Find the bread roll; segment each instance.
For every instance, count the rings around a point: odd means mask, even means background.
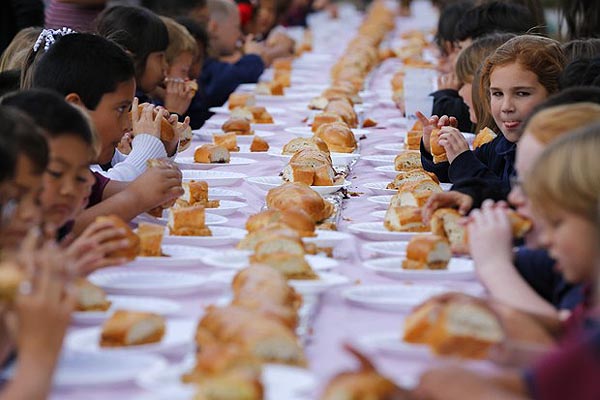
[[[237,249],[242,250],[248,250],[253,252],[259,242],[275,239],[280,237],[289,238],[293,240],[300,240],[301,238],[299,233],[284,224],[272,224],[261,229],[250,232],[236,245]]]
[[[412,182],[425,180],[430,179],[437,183],[440,183],[436,175],[432,173],[426,171],[422,169],[413,169],[411,170],[403,171],[399,171],[399,172],[391,183],[387,185],[386,189],[398,189],[404,184],[408,182]]]
[[[303,211],[313,219],[313,221],[318,222],[330,217],[334,211],[333,205],[325,200],[316,192],[307,185],[300,183],[286,183],[276,188],[272,189],[267,193],[266,202],[269,209],[273,209],[285,211],[290,209]]]
[[[199,163],[230,163],[230,154],[228,150],[224,147],[219,145],[211,144],[204,144],[201,146],[196,148],[194,154],[194,162]]]
[[[430,228],[423,224],[420,208],[412,206],[398,206],[390,205],[387,210],[384,219],[384,226],[388,231],[407,232],[426,232]]]
[[[350,153],[354,152],[357,147],[357,143],[354,134],[344,123],[334,122],[321,125],[315,134],[315,136],[324,141],[331,152]]]
[[[315,232],[316,226],[314,221],[304,212],[300,210],[291,210],[284,210],[286,211],[274,210],[266,210],[254,215],[250,216],[246,222],[246,228],[248,232],[254,232],[266,228],[270,226],[282,224],[296,231],[302,237],[312,237],[316,235]]]
[[[339,115],[331,113],[323,112],[324,113],[320,113],[315,116],[312,124],[311,129],[313,133],[317,131],[320,126],[326,123],[337,122],[343,122],[342,118]]]
[[[209,200],[209,191],[208,184],[204,181],[195,181],[182,182],[182,188],[184,189],[184,193],[177,201],[176,205],[179,207],[186,207],[194,205],[202,205],[206,208],[218,208],[220,204],[220,200]]]
[[[125,222],[115,215],[110,215],[108,216],[100,216],[96,218],[95,222],[103,222],[108,221],[116,228],[123,230],[125,234],[121,236],[110,238],[104,242],[126,239],[128,243],[127,247],[122,249],[116,250],[106,255],[109,258],[124,258],[128,260],[132,260],[136,258],[139,253],[140,247],[140,241],[138,237]]]
[[[140,223],[137,230],[137,234],[140,240],[140,251],[139,256],[148,257],[160,257],[163,255],[161,247],[164,233],[164,227],[161,225],[146,223]]]
[[[433,213],[430,224],[432,233],[445,238],[449,241],[453,254],[469,254],[467,228],[460,222],[464,217],[458,213],[455,209],[447,208],[440,208]]]
[[[423,207],[426,203],[433,193],[440,193],[443,191],[440,185],[429,179],[422,179],[424,180],[407,182],[398,188],[398,193],[392,198],[391,205],[398,206],[406,206]]]
[[[473,149],[475,149],[481,146],[494,140],[497,136],[497,134],[489,128],[486,127],[480,131],[476,136],[473,143]]]
[[[512,233],[515,238],[522,238],[532,229],[533,225],[532,221],[512,210],[507,211],[512,228]]]
[[[228,101],[228,105],[229,111],[239,107],[243,107],[252,106],[256,104],[256,100],[253,94],[245,93],[232,93],[229,97]]]
[[[211,236],[212,234],[209,228],[205,224],[205,207],[201,205],[194,205],[194,206],[178,208],[172,208],[169,215],[168,226],[171,235],[180,236]]]
[[[233,132],[237,135],[252,135],[253,133],[249,120],[245,118],[232,117],[225,121],[221,128],[223,132]]]
[[[256,89],[256,93],[261,95],[282,96],[285,94],[284,87],[283,83],[277,82],[258,82]]]
[[[421,156],[419,151],[413,151],[410,150],[399,153],[395,158],[394,163],[396,171],[409,171],[415,169],[422,169]]]
[[[446,239],[437,235],[420,235],[412,238],[409,243],[406,250],[406,258],[402,264],[402,268],[407,269],[430,269],[435,270],[442,269],[446,269],[452,255],[449,245]]]
[[[233,109],[230,114],[230,118],[240,118],[245,119],[251,122],[254,122],[254,117],[252,113],[248,107],[239,107],[234,109]]]
[[[100,344],[101,347],[112,347],[129,346],[146,344],[160,342],[165,333],[166,327],[164,318],[157,314],[145,312],[139,312],[118,310],[103,324],[101,333]]]
[[[184,129],[180,129],[180,128],[183,124],[178,122],[177,124],[179,128],[178,129],[180,133],[178,152],[182,152],[186,150],[191,144],[193,137],[192,129],[189,125]]]
[[[339,115],[346,124],[351,128],[358,128],[358,118],[356,112],[354,111],[352,103],[348,100],[344,99],[333,99],[335,100],[330,100],[324,110],[326,112],[335,114]]]
[[[168,119],[163,116],[161,120],[161,126],[160,139],[164,141],[172,141],[175,136],[175,132],[172,125],[169,123]],[[138,107],[138,112],[141,113],[144,108],[144,104],[140,104]],[[153,116],[156,116],[159,110],[156,106],[153,111]],[[133,117],[132,112],[129,112],[129,120],[132,125],[132,121],[131,123]]]
[[[18,292],[20,286],[26,279],[26,275],[19,266],[19,265],[14,262],[8,261],[4,261],[0,263],[0,300],[9,302],[13,301]]]
[[[196,80],[186,80],[185,83],[186,89],[193,93],[195,95],[199,88],[198,84]]]
[[[254,106],[249,108],[249,109],[252,114],[253,119],[251,120],[255,123],[262,124],[273,124],[274,122],[273,118],[266,108],[261,106]]]
[[[112,302],[107,299],[106,294],[103,289],[93,284],[85,278],[78,278],[75,282],[75,286],[77,298],[76,311],[105,311],[109,309]]]
[[[289,57],[285,57],[283,58],[278,58],[273,61],[272,65],[273,69],[278,70],[285,70],[290,71],[292,70],[293,58]]]
[[[409,150],[420,150],[420,143],[423,135],[423,131],[421,130],[410,130],[412,131],[408,131],[405,137],[405,147]]]
[[[312,110],[324,110],[327,106],[329,104],[329,100],[324,97],[320,96],[312,99],[309,103],[308,108]]]
[[[430,139],[430,143],[431,153],[433,157],[433,162],[437,164],[437,163],[446,162],[448,161],[445,148],[439,144],[439,137],[441,133],[441,129],[434,129],[431,133]]]
[[[254,135],[253,139],[250,146],[250,151],[253,152],[265,152],[269,150],[269,146],[268,142],[259,136],[258,135]]]
[[[290,87],[291,85],[291,71],[285,70],[279,70],[275,69],[274,72],[273,77],[273,81],[280,84],[284,87]]]
[[[239,152],[240,148],[237,144],[237,135],[233,132],[229,132],[222,134],[213,134],[213,141],[215,145],[225,147],[228,151],[233,152]]]
[[[270,253],[272,254],[256,255],[252,256],[252,262],[267,265],[281,272],[287,279],[300,280],[314,280],[319,279],[318,275],[315,273],[302,255],[289,254],[283,253]]]
[[[319,138],[314,136],[310,138],[294,138],[284,146],[282,150],[282,154],[287,155],[292,155],[301,150],[305,148],[311,148],[325,152],[329,154],[329,149],[327,144]]]

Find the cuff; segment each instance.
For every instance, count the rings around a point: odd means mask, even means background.
[[[133,139],[132,146],[132,151],[124,162],[131,164],[141,173],[146,169],[146,161],[150,159],[163,158],[168,157],[164,146],[160,139],[148,134],[139,134]]]

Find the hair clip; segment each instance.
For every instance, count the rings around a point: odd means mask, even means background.
[[[73,29],[66,27],[57,30],[53,29],[43,29],[36,41],[33,47],[33,51],[37,52],[43,41],[44,43],[44,51],[46,51],[54,44],[56,40],[55,35],[60,37],[68,35],[74,33],[78,33]]]

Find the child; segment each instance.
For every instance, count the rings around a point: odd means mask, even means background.
[[[187,29],[187,30],[196,41],[197,47],[197,57],[193,60],[188,77],[190,79],[196,80],[200,77],[201,69],[208,52],[209,41],[208,34],[205,28],[194,20],[187,17],[179,17],[175,20]]]
[[[434,164],[430,153],[429,142],[431,130],[437,121],[434,117],[424,131],[421,156],[424,169],[435,173],[441,181],[455,182],[454,189],[473,198],[473,206],[478,207],[486,197],[486,193],[491,189],[498,200],[505,199],[510,189],[509,179],[515,171],[513,166],[516,144],[520,137],[523,123],[536,105],[545,100],[549,95],[558,91],[558,79],[564,67],[564,56],[558,42],[546,38],[528,35],[513,38],[497,49],[493,55],[489,56],[482,67],[479,92],[484,107],[488,108],[501,132],[494,140],[472,151],[466,140],[458,130],[451,127],[441,127],[440,144],[445,148],[449,163]]]
[[[591,59],[586,59],[586,58],[575,60],[568,64],[562,74],[560,80],[560,87],[563,89],[571,87],[592,86],[600,87],[600,53],[598,57]]]
[[[143,102],[153,102],[150,94],[160,85],[165,83],[167,95],[164,100],[164,107],[171,112],[181,115],[185,113],[194,94],[192,89],[175,81],[165,82],[165,75],[167,67],[165,52],[169,44],[169,36],[166,26],[156,14],[144,8],[127,6],[115,6],[104,11],[99,17],[97,24],[97,31],[100,35],[117,43],[133,55],[137,87],[136,96]],[[171,156],[176,148],[176,142],[173,147],[167,150]]]

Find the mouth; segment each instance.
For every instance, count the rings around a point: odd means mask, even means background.
[[[56,206],[52,206],[50,210],[51,210],[52,213],[64,215],[69,214],[72,212],[72,207],[71,207],[67,205],[54,205]]]
[[[512,130],[518,128],[521,123],[521,121],[503,121],[503,124],[506,129]]]

